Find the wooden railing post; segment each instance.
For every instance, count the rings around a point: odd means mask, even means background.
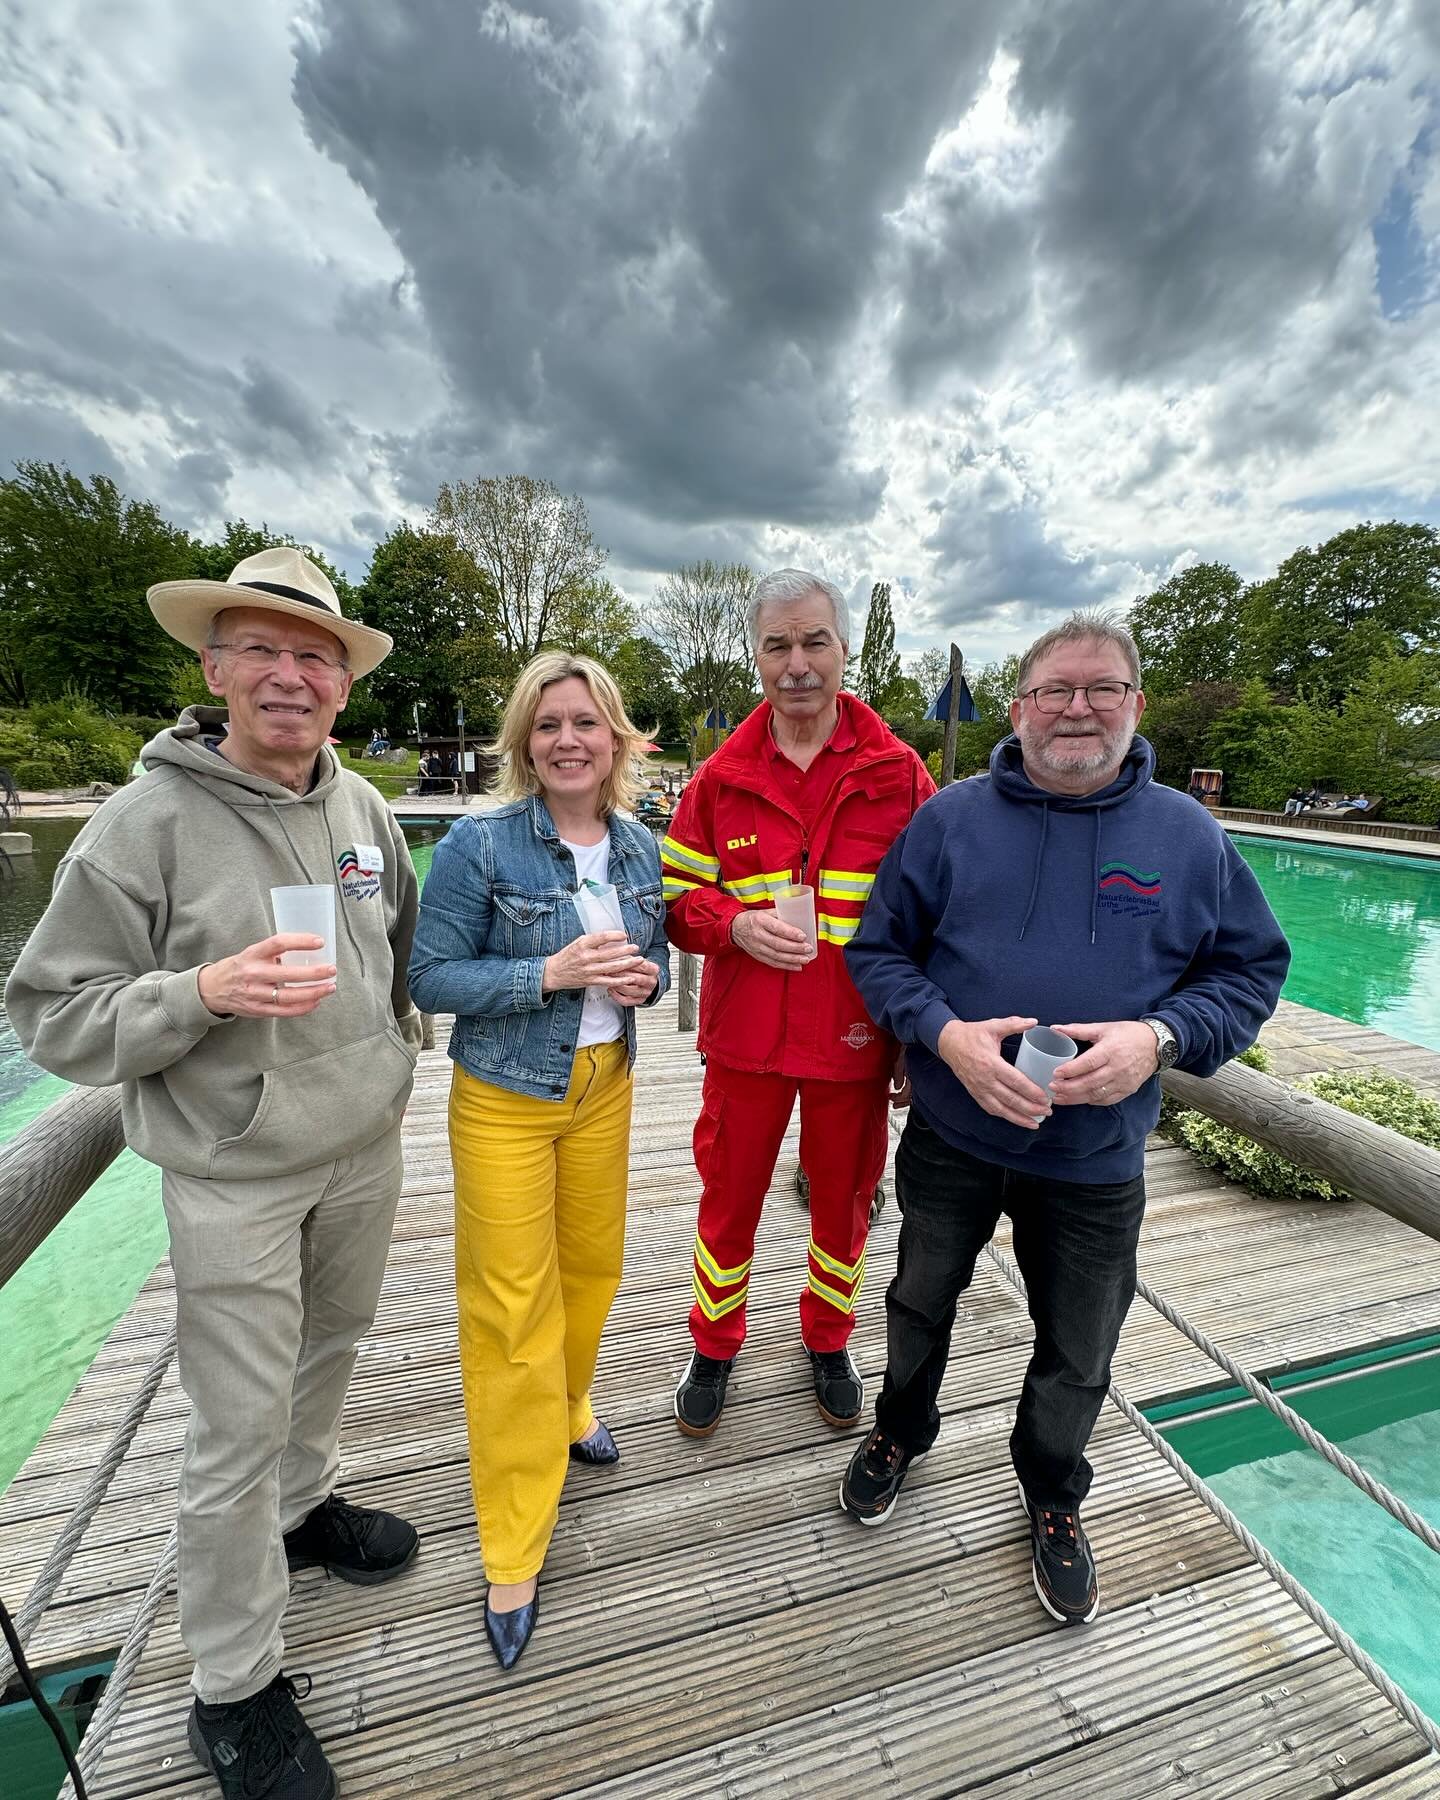
[[[34,1119],[0,1150],[0,1286],[4,1285],[124,1149],[120,1088],[74,1088]]]
[[[1162,1088],[1173,1100],[1215,1119],[1332,1183],[1335,1187],[1440,1241],[1440,1152],[1243,1064],[1230,1063],[1208,1079],[1169,1069],[1162,1074]]]
[[[677,995],[678,1003],[678,1029],[682,1031],[693,1031],[697,1028],[698,1016],[698,961],[691,953],[681,951],[679,957]]]

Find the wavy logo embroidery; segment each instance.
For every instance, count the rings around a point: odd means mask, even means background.
[[[1111,861],[1101,866],[1099,886],[1102,891],[1118,888],[1143,896],[1158,897],[1162,891],[1160,872],[1146,873],[1123,861]]]
[[[337,855],[336,862],[339,875],[341,892],[347,900],[358,901],[373,899],[378,896],[381,890],[380,875],[363,866],[359,855],[354,847],[346,847]]]

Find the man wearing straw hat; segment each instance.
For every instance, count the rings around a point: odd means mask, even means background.
[[[160,626],[200,655],[207,685],[224,707],[193,706],[143,750],[144,773],[87,822],[59,867],[51,905],[18,959],[5,998],[24,1050],[43,1068],[82,1085],[121,1085],[127,1142],[160,1168],[176,1289],[179,1378],[192,1405],[179,1486],[179,1609],[182,1635],[195,1663],[189,1743],[230,1800],[326,1800],[335,1778],[281,1670],[288,1569],[315,1565],[360,1585],[390,1580],[416,1555],[417,1532],[396,1515],[350,1504],[335,1493],[340,1415],[360,1338],[373,1323],[401,1181],[400,1121],[410,1091],[420,1025],[403,983],[417,906],[417,883],[398,824],[373,786],[342,768],[326,740],[356,677],[372,671],[392,647],[387,635],[346,619],[326,575],[297,550],[277,547],[241,561],[226,581],[169,581],[148,590]],[[271,889],[314,889],[334,915],[333,951],[319,935],[276,930]]]

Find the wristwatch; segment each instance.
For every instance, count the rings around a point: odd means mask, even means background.
[[[1168,1025],[1158,1017],[1145,1017],[1140,1021],[1153,1031],[1157,1040],[1158,1068],[1162,1070],[1174,1066],[1178,1059],[1180,1048],[1177,1038]]]

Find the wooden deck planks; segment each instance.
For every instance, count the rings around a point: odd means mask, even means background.
[[[807,1221],[791,1189],[797,1140],[787,1139],[757,1246],[750,1333],[720,1433],[704,1445],[679,1438],[668,1415],[671,1389],[689,1351],[684,1319],[696,1186],[688,1148],[701,1071],[668,1006],[647,1017],[642,1035],[626,1280],[603,1349],[596,1396],[626,1451],[618,1470],[573,1475],[545,1576],[544,1621],[519,1670],[502,1678],[486,1650],[455,1350],[443,1051],[425,1056],[407,1124],[406,1188],[376,1330],[363,1349],[345,1420],[345,1492],[409,1511],[426,1535],[415,1571],[378,1591],[298,1576],[287,1621],[289,1662],[316,1679],[307,1713],[324,1737],[349,1800],[393,1795],[802,1795],[850,1785],[881,1795],[1085,1795],[1426,1793],[1422,1742],[1283,1597],[1119,1416],[1106,1410],[1092,1452],[1099,1476],[1086,1517],[1101,1565],[1105,1612],[1082,1639],[1051,1626],[1029,1590],[1026,1536],[1005,1448],[1030,1334],[1022,1307],[993,1270],[983,1267],[962,1308],[944,1399],[948,1427],[884,1532],[863,1532],[840,1513],[834,1494],[854,1437],[831,1432],[815,1415],[794,1319]],[[1142,1264],[1149,1280],[1241,1357],[1265,1369],[1440,1328],[1440,1247],[1365,1207],[1294,1207],[1252,1200],[1157,1140]],[[170,1524],[185,1406],[172,1372],[34,1647],[43,1662],[102,1651],[117,1643]],[[169,1272],[162,1264],[0,1506],[0,1576],[10,1594],[28,1585],[172,1314]],[[105,1796],[213,1794],[183,1745],[187,1668],[170,1603],[157,1628],[97,1790]],[[1223,1384],[1223,1376],[1139,1301],[1116,1356],[1116,1380],[1139,1403]],[[1274,1024],[1288,1056],[1379,1060],[1375,1042],[1429,1074],[1405,1047],[1294,1007]],[[892,1202],[875,1229],[855,1351],[871,1376],[883,1366],[882,1305],[899,1226]]]

